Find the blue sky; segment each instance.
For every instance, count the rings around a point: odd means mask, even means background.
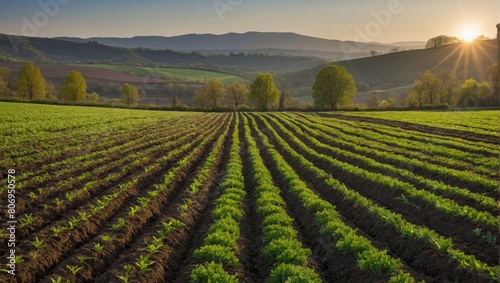
[[[137,35],[156,35],[169,36],[190,33],[208,33],[221,34],[229,32],[263,31],[294,32],[301,34],[332,39],[388,42],[417,40],[424,41],[431,37],[441,34],[460,36],[467,30],[471,32],[492,37],[496,35],[495,25],[500,22],[500,0],[479,0],[475,1],[453,0],[292,0],[267,1],[263,0],[86,0],[0,0],[0,33],[45,37],[64,36],[90,37],[99,36],[131,37]]]

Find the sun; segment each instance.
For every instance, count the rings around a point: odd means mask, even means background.
[[[460,36],[461,39],[468,43],[472,42],[473,40],[479,36],[479,33],[476,28],[472,26],[469,26],[464,28]]]

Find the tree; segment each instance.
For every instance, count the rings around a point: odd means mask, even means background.
[[[486,73],[486,77],[488,81],[491,85],[492,86],[493,94],[499,96],[496,98],[500,99],[500,81],[498,63],[494,63],[488,68]]]
[[[459,38],[445,35],[440,35],[429,39],[426,44],[425,48],[434,48],[457,43],[463,42]]]
[[[473,40],[478,41],[483,41],[490,40],[490,38],[484,35],[480,35],[478,36]]]
[[[372,50],[369,52],[372,57],[378,55],[378,52],[374,50]]]
[[[409,102],[407,103],[410,105],[414,105],[413,101],[414,102],[420,107],[421,107],[427,102],[425,101],[426,97],[424,94],[424,89],[422,80],[418,80],[413,83],[412,88],[410,94],[408,98]]]
[[[139,92],[137,88],[127,83],[125,83],[121,91],[122,95],[123,102],[127,104],[128,105],[133,105],[138,103],[139,101]]]
[[[61,92],[61,96],[68,100],[73,101],[85,101],[86,97],[86,82],[82,74],[76,71],[71,71],[73,72],[68,73],[66,77],[65,81],[60,91]]]
[[[379,106],[380,100],[378,93],[375,91],[373,91],[371,96],[367,101],[367,105],[368,107],[377,108]]]
[[[55,85],[49,82],[46,82],[46,98],[49,100],[55,101],[60,100],[60,96],[58,90],[57,92]]]
[[[431,71],[428,70],[421,74],[421,79],[415,82],[413,86],[412,91],[418,92],[419,99],[419,105],[422,106],[422,99],[421,95],[428,97],[428,102],[432,105],[439,100],[439,96],[441,92],[442,88],[442,84],[440,79],[434,76]]]
[[[363,81],[359,82],[356,82],[356,89],[362,92],[367,92],[369,89],[370,87],[371,86]]]
[[[181,105],[181,101],[179,100],[177,96],[174,96],[174,97],[172,101],[172,107],[175,109]]]
[[[229,98],[234,106],[235,110],[237,110],[239,105],[245,103],[248,98],[249,91],[247,87],[241,81],[237,81],[232,83],[231,83],[226,90]]]
[[[93,103],[97,103],[99,101],[99,97],[98,93],[94,92],[93,93],[89,95],[88,100],[89,102]]]
[[[23,98],[27,98],[31,101],[32,100],[38,100],[45,99],[46,95],[46,89],[45,80],[41,74],[41,72],[39,68],[35,66],[32,62],[28,62],[20,69],[19,73],[18,78],[15,84],[15,88],[18,95],[19,95]]]
[[[203,89],[204,93],[211,102],[213,110],[217,107],[218,102],[222,99],[225,93],[225,91],[223,83],[218,79],[210,79],[207,83]]]
[[[1,96],[5,96],[10,94],[10,82],[12,74],[11,70],[7,67],[0,67],[0,94]]]
[[[194,93],[193,99],[193,103],[196,107],[205,108],[211,103],[203,90],[196,90]]]
[[[334,65],[328,65],[319,71],[316,77],[313,87],[313,93],[312,95],[315,101],[315,105],[321,107],[327,106],[332,110],[336,108],[338,104],[349,102],[356,92],[356,87],[352,76],[345,68]]]
[[[446,102],[446,104],[450,105],[450,106],[455,104],[457,90],[458,92],[459,82],[455,74],[451,72],[445,72],[439,76],[441,80],[441,82],[443,93],[443,97],[442,101]]]
[[[279,96],[279,92],[274,83],[274,80],[271,74],[265,73],[266,74],[261,74],[257,76],[255,80],[250,87],[249,97],[253,101],[258,105],[261,110],[267,111],[272,105],[278,101]]]
[[[472,107],[487,106],[491,105],[492,101],[490,101],[491,95],[491,89],[490,85],[486,82],[479,83],[475,78],[471,78],[466,80],[461,87],[461,96],[459,99],[459,105],[466,107]]]

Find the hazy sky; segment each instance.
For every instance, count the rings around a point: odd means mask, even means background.
[[[190,33],[208,33],[221,34],[229,32],[266,31],[293,32],[306,35],[332,39],[387,42],[418,40],[424,41],[431,37],[442,34],[452,35],[461,37],[466,30],[491,37],[496,37],[496,24],[500,22],[500,0],[494,0],[338,0],[173,0],[0,0],[0,33],[45,37],[64,36],[90,37],[99,36],[129,37],[139,35],[156,35],[169,36]]]

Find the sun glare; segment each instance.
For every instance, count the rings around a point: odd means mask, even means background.
[[[468,43],[472,42],[475,38],[479,36],[479,34],[476,28],[471,26],[464,28],[461,35],[461,39]]]

